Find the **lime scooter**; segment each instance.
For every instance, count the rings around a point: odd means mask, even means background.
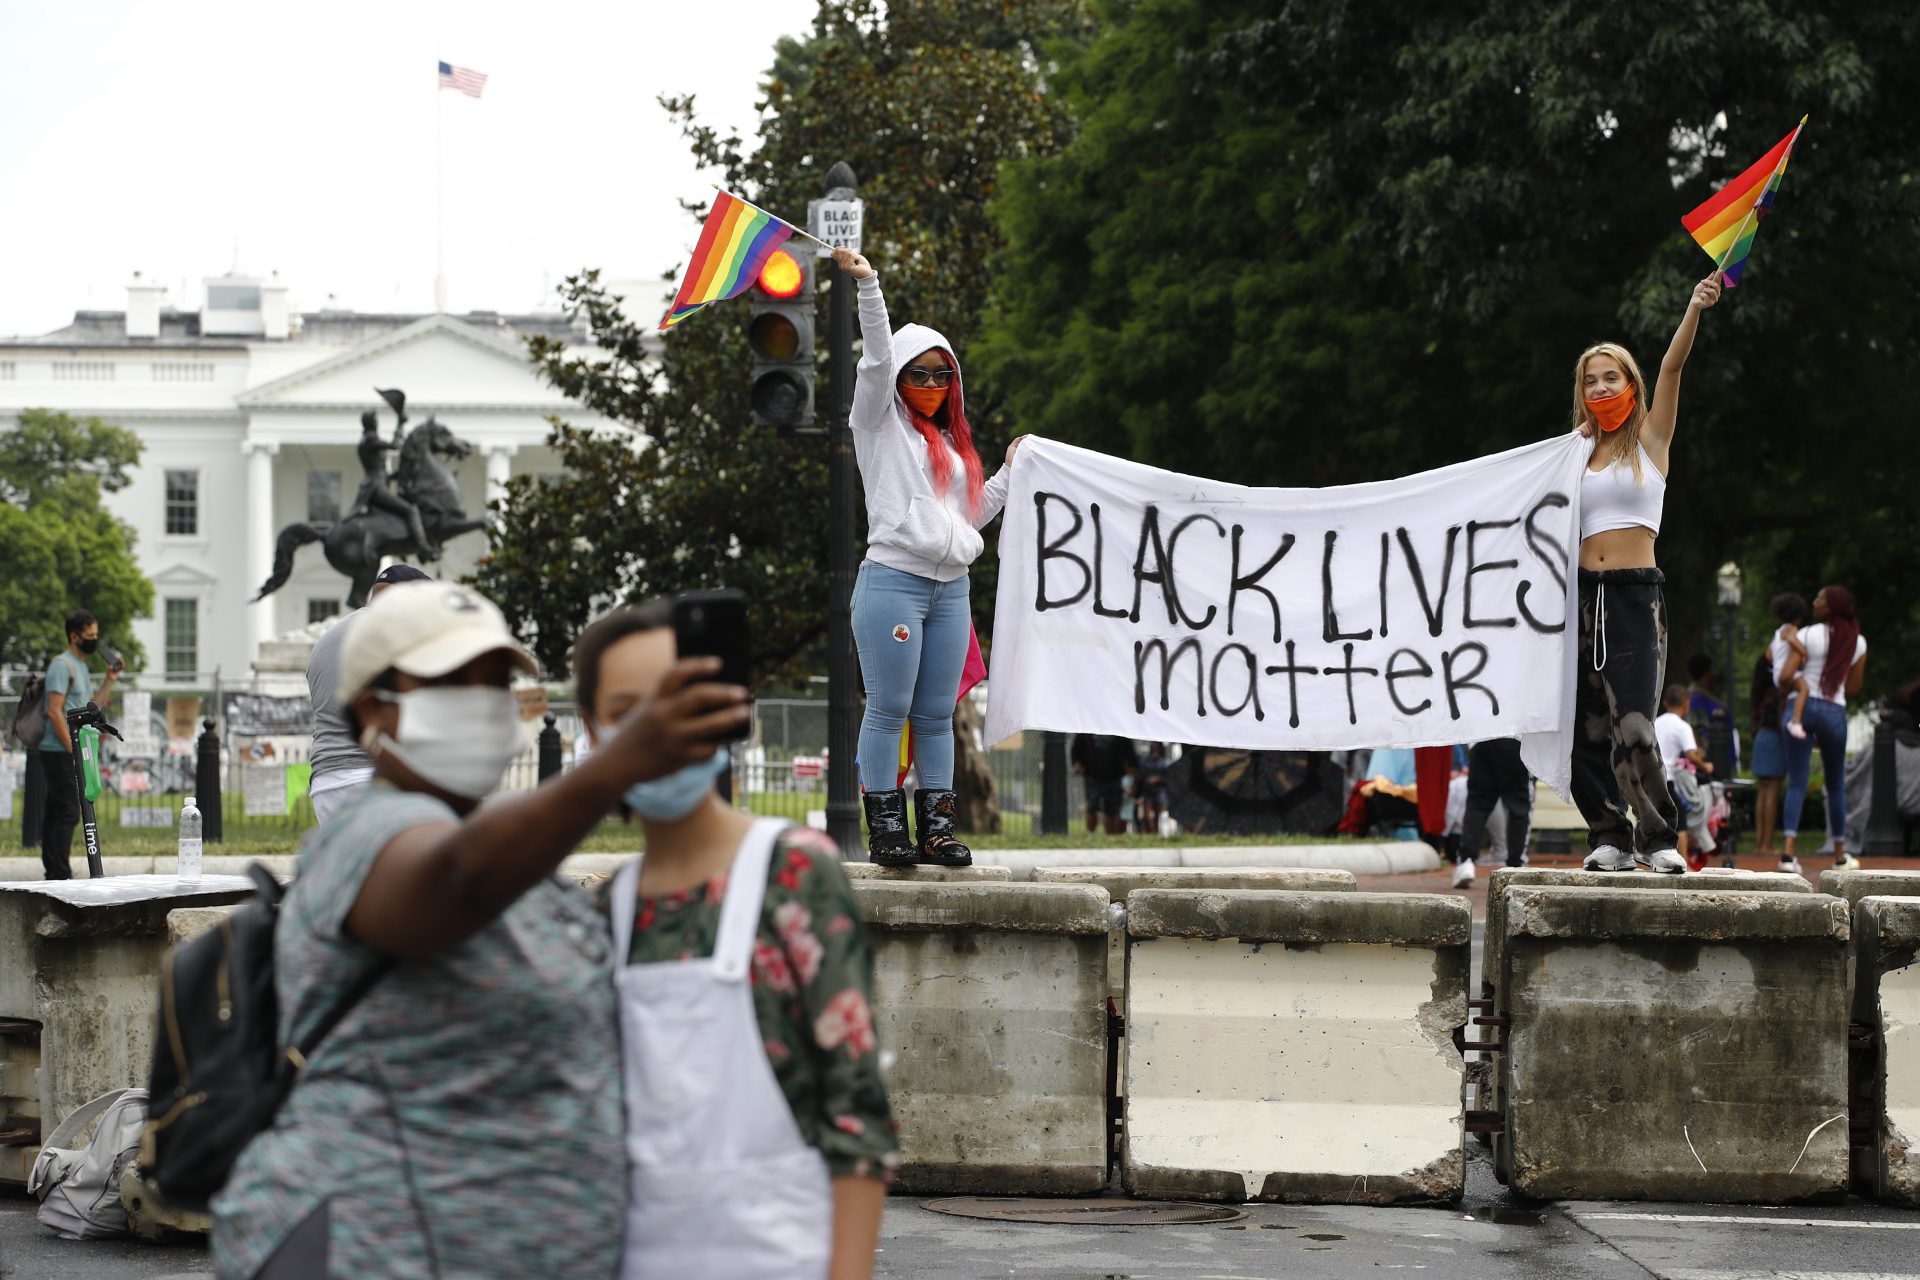
[[[90,701],[64,713],[73,745],[75,781],[83,828],[86,854],[90,878],[102,878],[104,874],[100,852],[97,819],[94,804],[103,789],[99,767],[101,732],[107,733],[124,742],[122,735],[107,719],[106,712]]]

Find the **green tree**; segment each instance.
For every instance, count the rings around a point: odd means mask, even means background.
[[[1729,558],[1747,565],[1749,585],[1852,585],[1878,647],[1870,689],[1920,667],[1920,563],[1911,554],[1907,426],[1920,320],[1920,80],[1906,73],[1920,53],[1920,14],[1902,9],[1762,0],[1739,7],[1545,6],[1514,0],[1425,6],[1142,0],[1101,5],[1102,35],[1060,74],[1067,100],[1090,121],[1071,148],[1011,170],[1000,212],[1011,246],[996,277],[987,362],[1023,423],[1172,466],[1197,457],[1217,474],[1312,485],[1402,473],[1564,431],[1576,353],[1602,337],[1625,341],[1652,371],[1707,260],[1679,227],[1679,217],[1769,148],[1806,112],[1812,116],[1740,288],[1707,317],[1687,372],[1662,543],[1678,659],[1703,643],[1715,567]]]
[[[796,679],[817,662],[827,623],[826,446],[819,440],[786,441],[749,424],[745,305],[719,305],[675,327],[656,350],[646,338],[672,290],[622,306],[587,270],[563,286],[567,305],[587,320],[598,351],[575,359],[557,342],[533,340],[533,357],[555,387],[631,433],[593,433],[557,424],[553,437],[566,471],[546,479],[515,478],[496,514],[494,548],[475,578],[534,644],[545,666],[558,671],[573,636],[596,608],[615,599],[721,585],[744,587],[752,598],[757,670],[770,683]],[[937,0],[884,7],[875,0],[822,0],[811,38],[798,48],[783,42],[764,88],[760,131],[752,143],[701,124],[691,98],[664,99],[699,162],[720,171],[728,188],[798,222],[837,159],[854,167],[866,205],[866,251],[882,272],[893,315],[933,323],[951,336],[963,361],[983,303],[987,259],[1001,242],[987,209],[1003,159],[1053,150],[1068,137],[1068,119],[1044,90],[1043,42],[1081,29],[1080,7],[1065,0]],[[968,408],[989,465],[1012,433],[992,388],[969,379]],[[992,583],[976,573],[975,609],[991,610]],[[823,295],[816,333],[826,334]]]
[[[131,630],[132,619],[151,615],[153,590],[134,559],[135,531],[103,508],[100,495],[125,488],[143,447],[135,435],[96,418],[81,418],[41,409],[25,409],[15,429],[0,435],[0,563],[8,568],[0,584],[0,663],[38,666],[65,647],[64,617],[75,609],[88,608],[132,665],[144,655]]]

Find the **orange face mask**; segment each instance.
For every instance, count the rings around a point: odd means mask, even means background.
[[[899,389],[902,396],[913,409],[922,416],[930,418],[943,406],[948,395],[949,387],[918,387],[910,385],[902,385]]]
[[[1636,401],[1634,389],[1630,386],[1623,391],[1613,396],[1602,399],[1585,401],[1587,410],[1594,418],[1602,432],[1610,433],[1621,429],[1632,414]]]

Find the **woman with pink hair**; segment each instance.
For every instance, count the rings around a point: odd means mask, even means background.
[[[908,324],[893,332],[875,269],[858,253],[838,248],[833,259],[857,284],[863,347],[850,423],[866,498],[869,548],[854,590],[852,622],[868,699],[857,752],[873,863],[969,866],[971,851],[956,838],[952,724],[971,631],[968,570],[985,546],[980,530],[1004,507],[1009,479],[1006,466],[986,480],[965,413],[961,373],[949,340],[926,325]],[[921,784],[915,796],[917,843],[910,834],[896,768],[902,731],[911,723]],[[1016,438],[1005,453],[1010,466],[1020,441]]]

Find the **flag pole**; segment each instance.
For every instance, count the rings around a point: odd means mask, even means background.
[[[447,309],[447,292],[444,265],[444,157],[443,146],[444,124],[444,90],[436,79],[435,185],[436,201],[436,250],[435,311],[443,314]]]
[[[835,247],[786,219],[780,217],[714,183],[710,184],[713,189],[766,216],[787,226],[798,235],[831,252]]]
[[[1748,212],[1735,235],[1716,263],[1716,275],[1723,274],[1726,260],[1738,246],[1748,227],[1755,219],[1759,206],[1757,199]],[[1769,189],[1789,162],[1798,137],[1810,117],[1810,112],[1798,124],[1784,154],[1769,180]]]

